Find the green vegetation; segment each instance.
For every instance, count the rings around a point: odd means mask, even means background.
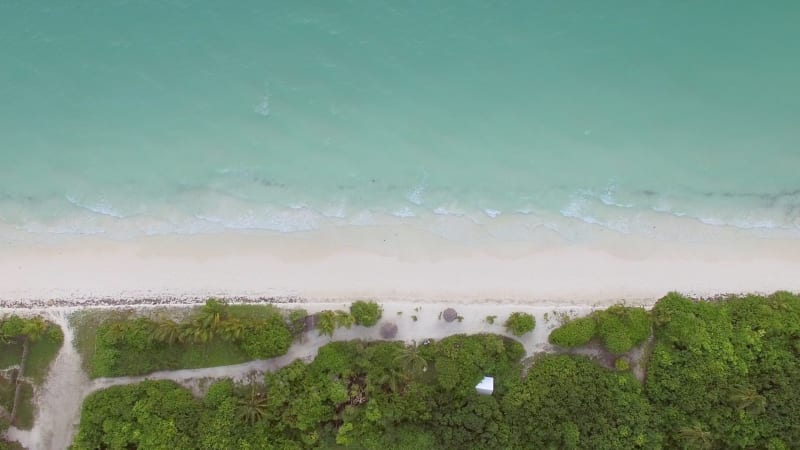
[[[336,329],[343,327],[349,329],[355,322],[355,318],[350,314],[344,311],[338,310],[326,310],[317,314],[317,327],[320,336],[325,335],[332,337]]]
[[[535,317],[531,314],[519,312],[514,312],[509,317],[504,324],[505,327],[508,332],[518,337],[532,331],[535,327]]]
[[[615,305],[604,310],[598,311],[587,317],[571,320],[551,332],[549,340],[552,344],[567,348],[582,346],[590,342],[593,338],[598,337],[606,350],[617,355],[626,353],[636,346],[645,342],[651,334],[651,326],[649,314],[644,308]]]
[[[11,315],[0,318],[0,369],[9,369],[0,376],[0,425],[0,432],[11,424],[22,429],[29,429],[33,426],[34,412],[33,398],[34,394],[34,384],[41,384],[46,377],[51,363],[63,343],[64,336],[61,328],[39,316],[25,317]],[[0,441],[0,448],[16,448],[16,444]]]
[[[75,449],[114,448],[149,448],[412,449],[427,448],[460,449],[596,448],[783,449],[800,447],[800,383],[800,296],[780,292],[768,297],[747,296],[700,302],[673,293],[660,300],[652,310],[653,349],[645,361],[638,361],[630,354],[604,362],[616,366],[610,370],[586,357],[568,354],[538,355],[528,362],[521,361],[524,352],[519,342],[496,335],[459,335],[408,347],[399,342],[333,342],[321,348],[313,363],[298,361],[264,377],[262,384],[238,385],[226,379],[212,385],[203,399],[194,399],[187,390],[169,382],[151,382],[99,391],[86,400]],[[593,337],[618,351],[647,340],[651,328],[650,315],[641,309],[617,306],[594,314],[578,327],[573,321],[551,340],[572,344]],[[478,395],[474,386],[487,374],[496,380],[493,395]],[[640,383],[629,369],[631,364],[647,368],[646,384]]]
[[[34,414],[33,399],[33,388],[30,383],[22,382],[20,391],[21,399],[20,399],[14,425],[19,428],[24,429],[30,429],[33,425]],[[16,386],[17,385],[0,376],[0,407],[4,408],[8,412],[12,411]]]
[[[597,322],[594,316],[589,316],[568,321],[558,328],[552,331],[549,336],[549,343],[567,348],[571,348],[586,345],[593,339],[597,332]]]
[[[497,392],[502,392],[520,379],[519,359],[524,353],[519,343],[496,335],[458,335],[425,345],[407,347],[397,342],[333,342],[321,348],[315,360],[309,364],[297,361],[273,373],[266,374],[262,384],[239,386],[226,380],[213,384],[203,399],[193,399],[188,390],[168,381],[150,381],[134,385],[113,387],[93,394],[84,402],[79,433],[73,445],[75,449],[116,448],[204,448],[208,449],[259,448],[301,449],[306,448],[416,449],[425,448],[500,448],[508,439],[507,433],[497,433],[495,420],[502,418],[501,404],[493,396],[479,396],[473,389],[482,376],[489,374],[498,377]]]
[[[716,448],[800,448],[800,429],[797,425],[800,412],[800,355],[800,297],[787,293],[777,293],[766,298],[758,296],[731,297],[723,301],[697,302],[677,294],[670,294],[659,301],[653,310],[656,341],[649,363],[646,391],[654,407],[661,412],[660,423],[667,438],[665,444],[671,447]]]
[[[548,355],[537,359],[525,380],[516,386],[503,400],[514,437],[511,448],[585,448],[590,449],[655,448],[659,446],[660,436],[652,424],[652,409],[643,394],[641,384],[629,373],[613,372],[602,368],[586,358],[567,355]]]
[[[597,333],[606,349],[615,354],[622,354],[628,352],[635,346],[644,342],[651,335],[651,326],[648,312],[642,307],[628,307],[617,305],[595,313],[597,320]]]
[[[350,312],[354,319],[356,325],[368,327],[374,326],[380,319],[382,315],[382,308],[374,301],[367,302],[363,301],[355,301],[350,308]]]
[[[89,372],[93,377],[100,377],[147,374],[156,371],[238,364],[254,359],[264,359],[282,355],[287,352],[294,337],[290,329],[298,330],[296,314],[285,319],[278,309],[269,305],[230,305],[211,298],[202,308],[183,321],[179,322],[167,319],[155,320],[145,317],[114,316],[89,324],[83,317],[81,326],[90,328],[78,332],[78,351],[88,352]]]
[[[492,325],[497,317],[496,315],[488,315],[485,320],[488,324]]]

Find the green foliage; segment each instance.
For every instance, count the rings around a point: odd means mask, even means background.
[[[301,334],[305,329],[305,319],[308,314],[306,310],[301,308],[293,309],[289,312],[287,324],[290,331],[292,335],[297,336]]]
[[[320,336],[325,335],[332,337],[332,336],[336,329],[336,312],[328,310],[329,311],[323,311],[317,314],[317,327]]]
[[[647,340],[651,333],[651,325],[648,312],[642,308],[619,305],[615,305],[586,317],[570,320],[551,332],[549,339],[550,343],[561,347],[572,348],[588,344],[595,337],[599,337],[605,349],[614,354],[623,354]]]
[[[488,324],[492,325],[497,317],[496,315],[488,315],[485,320]]]
[[[202,308],[183,322],[168,320],[154,321],[145,317],[134,318],[118,317],[103,321],[96,325],[94,336],[79,327],[79,348],[90,351],[90,373],[93,377],[108,376],[140,375],[160,370],[205,367],[236,364],[255,359],[271,358],[285,354],[289,349],[293,336],[280,311],[270,305],[231,305],[211,298]],[[94,346],[89,347],[92,337]]]
[[[157,389],[141,384],[100,391],[86,400],[75,448],[251,448],[458,449],[599,448],[754,448],[783,449],[800,447],[800,383],[800,352],[795,348],[800,337],[800,297],[781,292],[768,297],[746,296],[711,302],[695,301],[672,293],[659,301],[652,312],[655,337],[649,360],[636,363],[649,368],[644,387],[625,366],[630,356],[616,358],[616,370],[604,368],[586,357],[570,355],[538,355],[522,378],[523,347],[515,340],[495,335],[458,335],[409,347],[399,342],[333,342],[323,347],[310,365],[298,360],[264,376],[264,385],[238,386],[229,381],[213,384],[202,401],[193,399],[187,390],[170,383]],[[650,319],[632,308],[614,307],[606,314],[595,313],[590,319],[607,325],[612,342],[636,343],[650,334]],[[476,394],[475,385],[486,374],[495,378],[495,391],[490,397]],[[564,338],[568,343],[578,342],[590,333],[573,324],[582,336]],[[331,322],[335,328],[337,312],[331,311]]]
[[[146,381],[135,385],[117,386],[93,393],[84,401],[79,432],[73,445],[74,450],[105,448],[118,449],[133,448],[197,448],[195,444],[203,411],[202,403],[192,397],[189,391],[170,381]]]
[[[350,313],[354,319],[355,324],[367,327],[374,326],[382,316],[382,309],[375,301],[355,301],[350,307]]]
[[[32,379],[37,384],[42,383],[46,377],[51,363],[61,347],[64,339],[63,332],[59,326],[45,320],[41,316],[23,317],[13,315],[0,318],[0,369],[20,364],[23,347],[23,343],[27,340],[30,347],[26,368],[25,376]]]
[[[658,447],[660,437],[651,424],[652,409],[642,394],[641,384],[629,373],[619,373],[604,369],[585,357],[566,355],[549,355],[538,358],[523,382],[513,387],[503,400],[503,411],[511,426],[511,447],[520,449],[537,448],[590,448],[594,449],[649,448]]]
[[[629,361],[625,358],[624,357],[620,357],[615,360],[614,365],[615,369],[619,371],[626,371],[630,369],[630,365]]]
[[[560,347],[571,348],[582,346],[590,342],[595,336],[597,328],[597,320],[592,316],[570,320],[551,332],[549,336],[549,342]]]
[[[277,314],[259,323],[253,323],[249,324],[240,339],[240,348],[251,358],[263,359],[270,358],[286,354],[291,344],[293,338],[291,333],[281,317]]]
[[[355,322],[355,318],[350,314],[344,311],[336,310],[337,311],[327,310],[317,314],[317,327],[320,336],[325,335],[332,337],[336,329],[341,327],[350,328]]]
[[[508,332],[518,337],[532,331],[535,327],[535,317],[531,314],[519,312],[514,312],[509,317],[504,324],[505,327]]]
[[[796,426],[800,408],[800,357],[794,346],[800,331],[800,296],[780,292],[767,297],[753,296],[730,297],[716,302],[697,301],[672,293],[661,299],[653,308],[656,342],[648,364],[647,395],[659,414],[659,421],[667,438],[666,445],[672,447],[721,448],[796,448],[800,443],[800,429]]]
[[[28,383],[23,383],[21,391],[21,399],[18,406],[17,416],[14,425],[21,429],[30,429],[33,425],[34,416],[33,393],[33,387]],[[9,379],[0,376],[0,406],[7,412],[11,411],[13,405],[16,385]],[[1,411],[0,413],[0,418],[4,417]]]
[[[606,349],[615,354],[626,353],[635,346],[644,342],[651,335],[651,326],[648,312],[644,308],[636,307],[628,307],[617,305],[595,313],[597,320],[597,333]]]

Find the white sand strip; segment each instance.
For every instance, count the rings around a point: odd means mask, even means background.
[[[292,235],[275,234],[154,237],[121,242],[92,238],[76,238],[58,244],[20,245],[0,251],[0,300],[53,299],[79,300],[103,298],[135,299],[139,298],[224,296],[261,297],[301,297],[310,301],[341,300],[366,297],[389,301],[429,302],[434,301],[535,303],[540,304],[603,304],[622,300],[648,303],[672,290],[696,295],[783,290],[800,291],[800,241],[757,240],[733,244],[693,245],[617,239],[590,246],[544,245],[537,243],[479,246],[467,246],[400,228],[385,228],[360,237],[356,229]]]

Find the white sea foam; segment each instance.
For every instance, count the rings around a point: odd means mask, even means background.
[[[416,215],[410,208],[406,207],[405,207],[401,209],[393,212],[392,215],[396,217],[405,218],[415,217]]]
[[[423,201],[423,195],[425,191],[425,186],[421,184],[415,187],[406,197],[408,201],[416,205],[422,205]]]
[[[490,218],[495,218],[499,216],[499,215],[503,213],[499,210],[488,208],[487,208],[482,211]]]
[[[78,207],[92,212],[98,214],[118,218],[124,218],[124,215],[116,210],[109,204],[103,201],[95,202],[85,202],[80,200],[70,194],[64,196],[68,202]]]

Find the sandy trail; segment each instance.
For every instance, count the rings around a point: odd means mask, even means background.
[[[10,428],[8,434],[11,439],[19,441],[30,450],[67,448],[70,443],[80,415],[80,407],[89,385],[89,379],[82,369],[80,357],[72,344],[74,333],[67,320],[68,313],[64,310],[50,310],[42,312],[46,318],[59,325],[64,333],[64,343],[51,366],[48,378],[38,390],[36,397],[37,410],[33,428],[29,431]]]

